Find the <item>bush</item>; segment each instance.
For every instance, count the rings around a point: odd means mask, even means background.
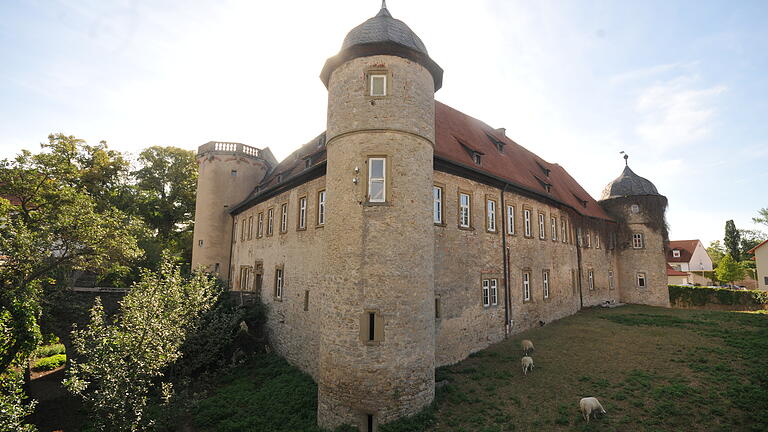
[[[35,371],[48,371],[56,369],[66,364],[66,354],[57,354],[55,355],[39,359],[32,364],[32,369]]]
[[[701,306],[708,304],[733,305],[744,306],[761,306],[768,305],[768,292],[753,290],[748,291],[742,290],[734,290],[722,288],[696,287],[673,285],[668,285],[669,297],[672,304],[680,303],[688,305]]]
[[[25,402],[25,396],[22,389],[23,381],[21,375],[12,371],[0,374],[0,431],[5,432],[37,432],[37,427],[25,423],[25,418],[33,412],[37,401]]]
[[[65,354],[66,352],[65,346],[62,344],[55,344],[51,345],[47,345],[39,347],[33,352],[33,358],[41,358],[50,357],[59,354]]]

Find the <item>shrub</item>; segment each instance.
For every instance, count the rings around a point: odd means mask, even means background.
[[[34,362],[31,368],[36,371],[48,371],[53,370],[62,366],[66,364],[66,354],[58,354],[48,357],[42,358]]]
[[[753,290],[749,291],[741,290],[734,290],[722,288],[698,287],[694,287],[674,285],[668,285],[669,295],[671,304],[680,303],[697,306],[703,306],[707,304],[735,305],[754,306],[762,306],[768,304],[768,292]]]
[[[65,346],[62,344],[55,344],[51,345],[47,345],[39,347],[33,352],[33,358],[42,358],[49,357],[60,354],[65,354],[66,352]]]
[[[25,418],[33,412],[37,401],[25,402],[25,397],[22,388],[23,384],[23,380],[20,374],[11,371],[0,375],[0,431],[7,432],[37,432],[37,427],[25,423]]]

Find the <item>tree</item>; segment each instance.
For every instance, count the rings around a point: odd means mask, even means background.
[[[725,255],[725,250],[719,240],[711,241],[710,244],[706,249],[707,253],[712,261],[713,264],[713,268],[716,268],[720,261]]]
[[[200,319],[216,302],[215,280],[200,271],[188,279],[182,277],[179,267],[167,256],[163,259],[159,273],[144,270],[140,281],[136,283],[122,301],[119,315],[114,322],[107,322],[102,305],[98,301],[91,311],[91,321],[84,329],[72,331],[73,343],[77,357],[71,362],[70,374],[65,384],[70,391],[82,397],[91,414],[96,429],[102,431],[134,431],[146,429],[151,423],[145,415],[150,390],[159,387],[165,396],[171,393],[171,385],[165,381],[164,370],[181,356],[180,348],[190,332],[197,330]]]
[[[88,173],[94,174],[93,164],[89,167],[83,162],[90,160],[91,149],[83,141],[70,136],[59,134],[49,136],[49,142],[42,145],[43,151],[37,155],[24,150],[14,159],[0,161],[0,196],[13,198],[13,204],[7,199],[0,198],[0,219],[4,227],[0,232],[0,253],[5,261],[0,268],[0,330],[5,336],[0,342],[0,371],[7,369],[14,362],[24,358],[34,349],[39,339],[40,298],[43,287],[73,270],[105,270],[118,263],[126,263],[140,254],[134,235],[137,222],[123,212],[96,199],[88,191]]]
[[[768,226],[768,208],[761,208],[758,212],[758,216],[752,219],[754,223],[759,223]]]
[[[762,231],[756,230],[739,230],[741,241],[740,247],[741,257],[743,261],[752,260],[755,254],[750,254],[749,251],[767,239],[768,239],[768,235]]]
[[[744,270],[740,264],[741,263],[736,262],[730,254],[726,254],[720,261],[715,271],[717,278],[721,281],[726,281],[731,283],[736,280],[740,280],[744,278]]]
[[[736,261],[740,261],[740,236],[739,232],[736,228],[733,220],[726,221],[725,230],[724,244],[728,254]]]

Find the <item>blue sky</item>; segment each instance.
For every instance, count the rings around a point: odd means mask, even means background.
[[[435,98],[496,127],[505,127],[509,136],[549,161],[560,163],[594,196],[623,169],[619,151],[627,151],[634,171],[651,180],[670,201],[668,215],[672,239],[701,238],[705,243],[722,237],[725,220],[734,219],[738,228],[754,228],[751,219],[768,201],[768,3],[709,1],[415,1],[389,0],[390,13],[406,22],[424,41],[433,57],[445,70],[444,85]],[[377,0],[263,2],[249,1],[127,1],[81,0],[63,1],[3,0],[0,7],[0,157],[10,157],[24,147],[34,151],[50,132],[62,132],[134,153],[150,145],[171,145],[192,149],[210,140],[229,140],[270,147],[279,159],[325,129],[327,93],[318,76],[324,60],[337,52],[346,32],[378,11]]]

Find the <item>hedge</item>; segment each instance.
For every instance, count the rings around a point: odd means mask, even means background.
[[[62,366],[66,363],[66,354],[58,354],[53,356],[43,358],[36,361],[32,365],[32,369],[36,371],[50,371]]]
[[[707,304],[735,305],[754,306],[762,306],[768,304],[768,291],[748,290],[735,290],[723,288],[697,287],[674,285],[669,285],[669,299],[672,304],[681,303],[696,306],[703,306]]]

